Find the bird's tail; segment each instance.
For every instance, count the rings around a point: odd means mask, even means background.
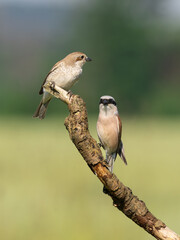
[[[113,172],[113,168],[114,164],[117,154],[118,153],[114,153],[112,154],[108,155],[110,154],[106,154],[106,161],[108,165],[108,168],[111,173]]]
[[[113,173],[113,168],[114,164],[117,154],[117,153],[110,154],[106,153],[106,161],[108,165],[108,168],[111,173]],[[103,187],[103,191],[106,195],[108,192],[108,191],[105,186]]]
[[[121,141],[118,154],[119,154],[119,155],[125,164],[127,165],[127,161],[125,155],[122,141]]]
[[[34,118],[38,118],[42,120],[43,118],[44,120],[47,109],[49,103],[51,99],[50,99],[45,103],[43,103],[41,99],[41,101],[36,111],[33,116]]]

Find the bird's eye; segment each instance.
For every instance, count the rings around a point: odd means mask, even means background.
[[[112,99],[111,100],[111,104],[115,105],[116,106],[117,105],[115,101]]]
[[[100,99],[100,100],[99,104],[103,104],[103,99]]]
[[[82,60],[84,57],[84,55],[82,55],[81,58]]]

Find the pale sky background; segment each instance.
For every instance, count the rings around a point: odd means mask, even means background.
[[[43,4],[50,5],[56,5],[67,4],[71,4],[84,3],[91,2],[91,0],[0,0],[0,4],[4,4],[4,3],[8,4],[11,3],[15,4],[18,3],[39,5]],[[164,5],[164,6],[169,12],[178,13],[180,12],[180,0],[164,0],[162,1]]]
[[[23,4],[37,5],[41,6],[42,5],[47,6],[51,6],[56,5],[54,6],[60,5],[58,6],[64,5],[68,5],[81,4],[85,4],[89,2],[91,2],[91,0],[0,0],[0,6],[6,4]],[[162,10],[163,14],[165,17],[169,17],[173,20],[177,21],[179,20],[180,22],[180,0],[163,0],[162,3]]]
[[[64,4],[68,5],[66,4],[76,4],[80,2],[88,2],[88,0],[0,0],[0,4],[4,4],[5,3],[7,4],[12,3],[14,4],[18,3],[22,4],[23,2],[23,4],[38,5],[59,5]]]

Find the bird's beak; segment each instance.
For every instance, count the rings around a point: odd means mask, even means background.
[[[108,105],[109,101],[107,99],[103,99],[103,103],[104,105]]]
[[[88,62],[92,61],[92,59],[88,57],[86,57],[86,62]]]

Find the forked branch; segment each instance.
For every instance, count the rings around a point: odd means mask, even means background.
[[[114,206],[125,214],[129,218],[157,239],[164,240],[180,240],[179,236],[165,225],[162,221],[156,218],[147,208],[144,202],[138,199],[138,197],[133,194],[130,188],[124,186],[122,182],[113,174],[109,171],[106,163],[104,160],[99,146],[89,133],[88,126],[87,110],[84,101],[78,95],[74,95],[70,96],[66,91],[50,83],[49,83],[44,86],[46,90],[56,97],[60,99],[68,105],[69,110],[70,114],[65,120],[65,125],[71,139],[82,156],[90,168],[96,175],[103,184],[107,190],[108,195],[112,198]]]

